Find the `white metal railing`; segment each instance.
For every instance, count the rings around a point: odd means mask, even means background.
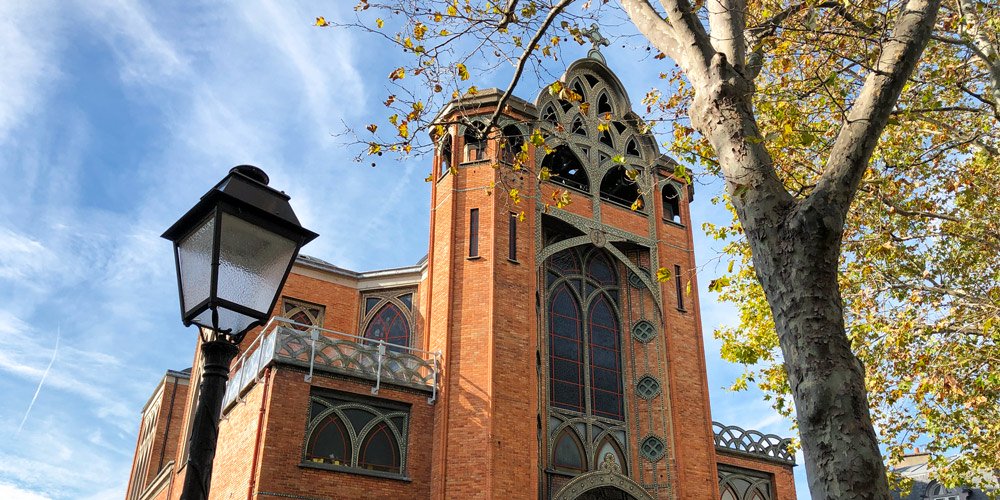
[[[263,369],[272,361],[300,366],[309,369],[304,381],[310,382],[316,371],[339,373],[368,379],[375,382],[371,392],[376,395],[384,382],[432,391],[427,403],[433,403],[437,397],[442,353],[396,345],[299,323],[284,317],[274,317],[265,326],[258,337],[237,361],[227,388],[223,409],[228,408],[250,385],[259,381]]]

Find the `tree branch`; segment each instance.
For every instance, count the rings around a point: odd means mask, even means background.
[[[711,41],[717,51],[725,54],[732,65],[741,71],[746,62],[746,46],[744,38],[746,23],[745,14],[746,0],[708,0],[709,21]]]
[[[852,14],[839,1],[826,1],[814,5],[807,2],[798,3],[789,6],[762,23],[746,30],[746,50],[750,51],[747,63],[747,75],[751,80],[758,75],[763,65],[763,41],[767,38],[773,36],[786,20],[793,15],[814,8],[825,8],[830,9],[849,23],[856,29],[865,34],[872,34],[876,30],[859,20]]]
[[[621,5],[639,31],[659,49],[671,58],[687,75],[694,85],[705,84],[711,59],[715,51],[703,25],[687,0],[665,0],[661,2],[667,14],[666,20],[650,4],[648,0],[621,0]]]
[[[907,0],[892,30],[892,36],[887,40],[875,66],[875,70],[868,75],[862,89],[836,139],[828,159],[825,171],[808,201],[825,203],[832,212],[824,211],[836,217],[838,224],[843,222],[852,199],[868,166],[870,159],[905,84],[913,72],[928,41],[940,7],[940,0]]]
[[[570,4],[576,0],[562,0],[551,9],[541,25],[526,46],[524,51],[518,60],[513,77],[507,88],[498,101],[497,106],[485,128],[487,133],[491,127],[495,126],[506,104],[513,92],[534,49],[558,15]],[[516,4],[518,0],[509,0],[508,7],[512,9]],[[505,19],[509,13],[505,15]]]

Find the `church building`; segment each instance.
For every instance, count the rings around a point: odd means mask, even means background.
[[[562,100],[544,88],[533,103],[511,96],[501,107],[497,132],[479,133],[500,105],[503,93],[493,88],[452,102],[435,117],[446,133],[437,138],[430,201],[430,235],[427,256],[414,266],[357,273],[312,257],[299,256],[284,287],[270,323],[248,333],[230,373],[211,485],[212,499],[630,499],[794,500],[795,494],[788,440],[711,420],[689,203],[694,199],[693,187],[675,174],[675,161],[660,153],[655,138],[643,128],[621,83],[594,49],[589,56],[570,64],[560,83],[582,99]],[[168,371],[143,409],[126,500],[177,499],[183,484],[190,428],[199,386],[200,358],[197,348],[192,370]],[[530,143],[536,130],[547,138],[544,148]],[[669,280],[656,279],[660,268],[670,271]]]

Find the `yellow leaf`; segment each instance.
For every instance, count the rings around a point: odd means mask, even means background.
[[[405,78],[405,70],[403,67],[399,67],[392,72],[389,76],[390,80],[394,81]]]
[[[657,282],[665,282],[669,281],[672,276],[671,270],[665,267],[661,267],[657,269],[656,276]]]
[[[586,102],[583,102],[579,104],[579,110],[581,114],[587,114],[589,110],[590,104]]]
[[[539,172],[538,176],[540,181],[546,181],[550,179],[551,175],[551,173],[548,167],[542,167]]]
[[[437,12],[436,12],[433,17],[434,21],[437,22],[441,22],[443,18],[442,14]]]
[[[381,152],[381,146],[378,144],[374,143],[370,143],[369,145],[368,152],[369,155],[373,155],[377,154]]]
[[[632,211],[637,211],[643,208],[643,202],[642,198],[638,198],[632,203],[631,208]]]
[[[426,182],[432,182],[434,179],[434,175],[432,171],[424,180]]]
[[[599,123],[597,128],[598,132],[604,132],[608,130],[609,130],[609,126],[605,123]]]
[[[459,76],[462,81],[469,80],[470,76],[465,65],[459,62],[456,66]]]
[[[526,218],[525,216],[525,212],[523,211],[522,211],[518,214],[517,219],[520,222],[524,222]]]
[[[378,18],[377,17],[376,22],[377,27],[381,29],[384,25],[384,21],[380,18]]]
[[[458,12],[457,9],[453,5],[449,5],[447,9],[447,14],[450,16],[457,16]]]
[[[513,188],[509,191],[509,195],[515,204],[516,204],[520,203],[521,199],[520,194],[518,189],[514,188]]]
[[[427,26],[421,23],[417,23],[414,27],[413,34],[414,32],[414,37],[418,40],[422,40],[424,37],[428,29]]]
[[[329,26],[329,24],[325,19],[324,17],[317,17],[315,23],[316,26],[324,27]]]
[[[401,138],[407,138],[409,135],[408,126],[407,122],[403,121],[405,122],[400,123],[398,127],[398,132]]]

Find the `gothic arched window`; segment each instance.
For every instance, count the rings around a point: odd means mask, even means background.
[[[386,303],[376,314],[369,323],[364,333],[364,338],[379,341],[383,341],[389,344],[405,347],[409,347],[410,343],[410,330],[408,321],[406,317],[399,307],[392,303]]]
[[[582,331],[580,309],[565,283],[555,289],[552,294],[550,314],[550,333],[549,338],[551,402],[553,406],[583,413],[585,406],[583,389],[584,385]]]
[[[637,182],[628,179],[625,167],[618,165],[609,170],[602,181],[600,191],[601,198],[616,203],[627,206],[632,206],[640,196],[639,190]],[[643,205],[640,201],[639,208]]]
[[[503,142],[502,147],[502,160],[512,164],[515,163],[516,156],[521,152],[524,141],[521,131],[516,127],[510,125],[502,129]]]
[[[570,428],[567,428],[562,430],[555,442],[553,454],[552,463],[555,468],[575,472],[583,472],[587,470],[587,465],[585,462],[583,448],[578,438]]]
[[[452,160],[452,143],[451,134],[446,135],[441,144],[440,155],[440,178],[450,172]]]
[[[593,302],[590,309],[589,323],[590,343],[590,381],[592,409],[594,414],[618,420],[623,420],[623,410],[620,357],[620,328],[615,314],[607,297],[601,293]]]
[[[662,198],[664,214],[664,219],[676,223],[681,223],[680,212],[680,194],[674,185],[668,182],[662,189]]]
[[[350,463],[351,457],[349,433],[340,418],[334,414],[330,414],[318,424],[312,433],[307,445],[308,455],[314,457],[322,457],[335,465],[346,465]]]
[[[485,127],[482,123],[477,122],[467,127],[463,138],[465,145],[465,150],[464,161],[468,162],[481,160],[485,159],[487,142]]]
[[[554,408],[620,421],[624,421],[624,408],[622,378],[620,317],[616,307],[618,299],[618,274],[604,251],[595,249],[587,253],[576,247],[553,255],[546,263],[550,289],[548,297],[550,405]],[[583,262],[582,271],[576,262]]]
[[[310,420],[306,430],[306,442],[302,457],[305,463],[338,469],[362,469],[403,476],[405,469],[405,456],[409,410],[406,405],[384,400],[370,403],[365,400],[353,400],[351,396],[325,395],[314,394],[311,398]]]
[[[589,191],[589,180],[581,162],[568,146],[557,146],[554,151],[546,155],[542,163],[542,167],[547,168],[551,176],[551,180],[586,192]]]
[[[368,433],[360,448],[358,459],[358,467],[386,472],[398,471],[400,458],[397,443],[386,422],[381,422],[371,429]]]

